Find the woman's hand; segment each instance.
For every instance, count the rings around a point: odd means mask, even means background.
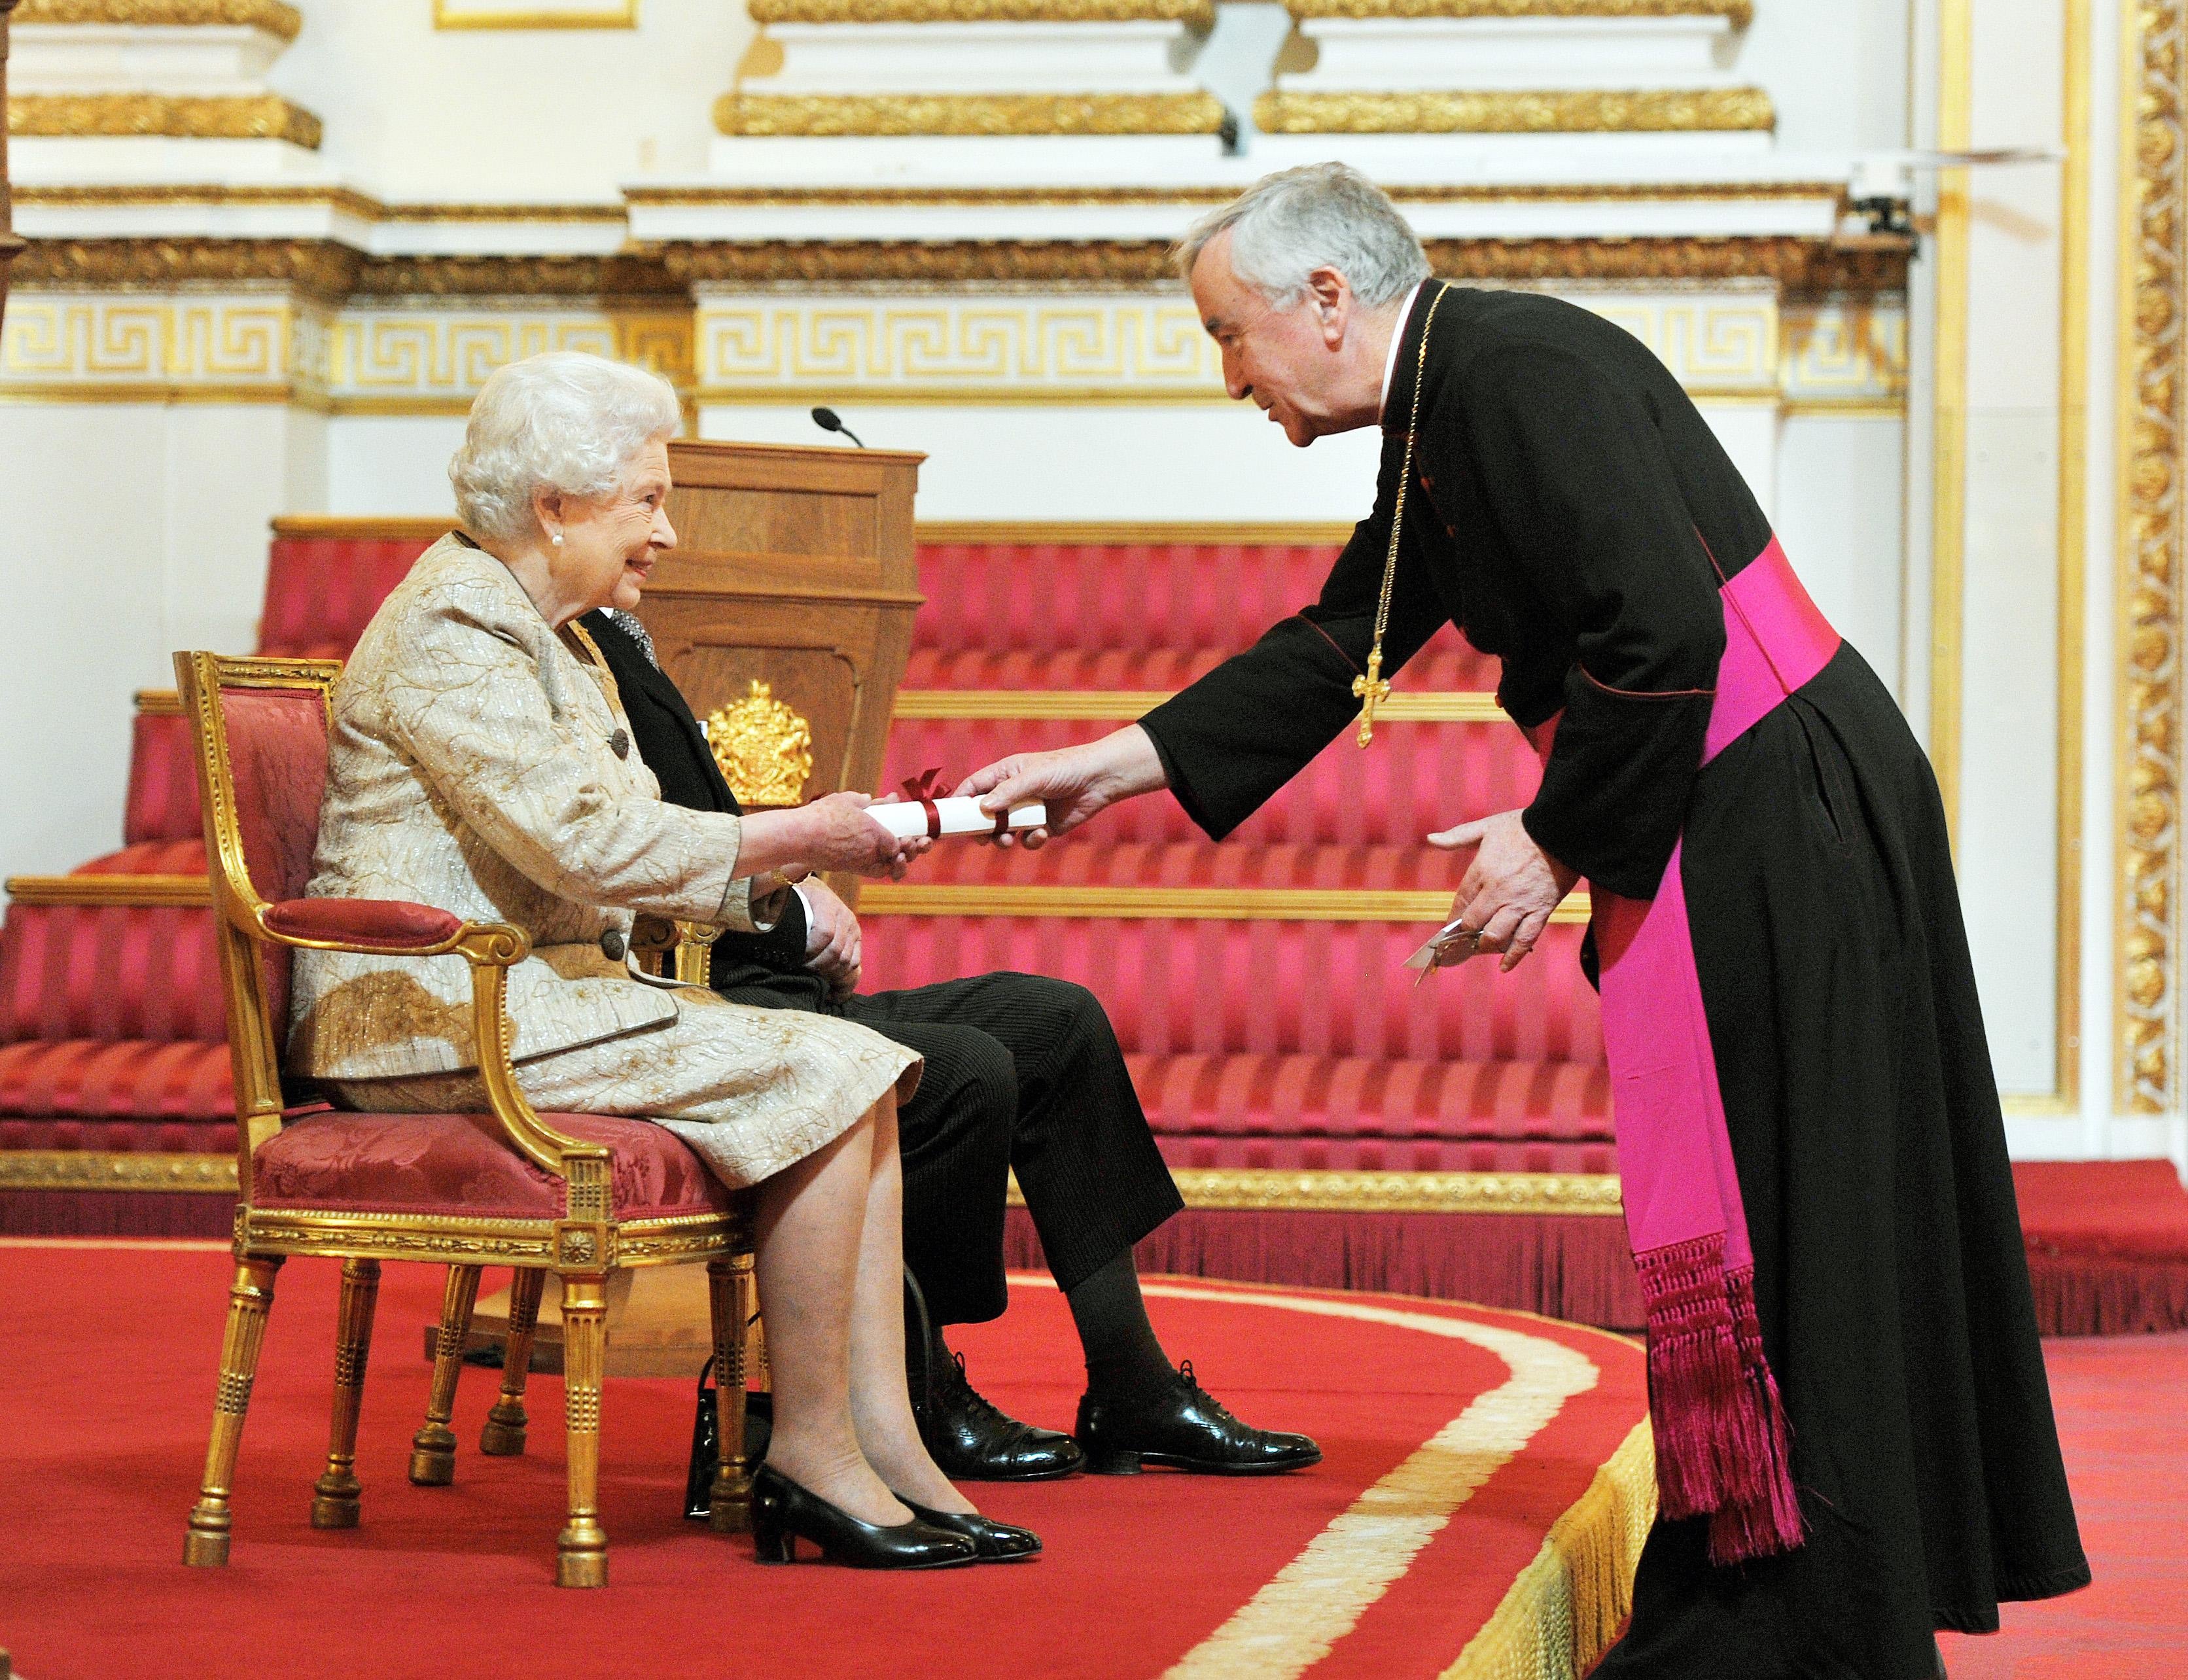
[[[985,766],[958,784],[955,797],[980,797],[983,809],[993,815],[1037,800],[1046,805],[1048,820],[1045,826],[994,836],[992,843],[1006,850],[1017,843],[1036,850],[1050,835],[1067,833],[1118,800],[1166,786],[1166,775],[1149,736],[1136,724],[1094,742],[1052,752],[1013,755]]]
[[[1501,972],[1510,972],[1532,950],[1554,911],[1576,882],[1578,876],[1542,851],[1526,832],[1519,811],[1514,809],[1426,836],[1428,843],[1449,852],[1475,848],[1474,857],[1463,878],[1454,900],[1453,917],[1465,928],[1480,931],[1473,949],[1477,952],[1503,952]]]
[[[876,802],[868,795],[848,792],[828,795],[793,809],[756,813],[742,820],[743,843],[736,867],[740,875],[758,876],[771,869],[792,876],[828,870],[846,870],[867,877],[901,878],[910,861],[927,851],[931,843],[925,837],[900,841],[866,814],[866,807]]]
[[[800,883],[798,889],[808,907],[806,967],[828,981],[832,992],[839,997],[855,990],[861,972],[862,933],[854,912],[824,882],[816,877]]]

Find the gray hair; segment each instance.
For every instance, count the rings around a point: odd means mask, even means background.
[[[1209,241],[1227,230],[1232,234],[1230,260],[1233,273],[1277,308],[1289,308],[1305,296],[1312,271],[1326,266],[1343,274],[1360,303],[1372,308],[1395,302],[1430,276],[1430,268],[1418,239],[1387,194],[1359,172],[1343,163],[1331,162],[1293,168],[1266,176],[1232,202],[1198,220],[1172,251],[1178,273],[1189,280],[1194,263]]]
[[[542,353],[505,365],[487,378],[471,408],[465,439],[448,467],[460,523],[475,536],[517,541],[534,533],[533,495],[543,488],[589,500],[619,488],[634,456],[651,441],[676,434],[682,418],[677,397],[667,381],[650,372],[582,352]]]

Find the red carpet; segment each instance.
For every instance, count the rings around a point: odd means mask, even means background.
[[[559,1383],[536,1378],[531,1454],[520,1460],[484,1460],[473,1450],[494,1379],[467,1373],[455,1420],[464,1446],[453,1489],[414,1490],[403,1472],[427,1384],[416,1328],[437,1312],[440,1274],[419,1266],[387,1268],[360,1446],[364,1524],[348,1533],[314,1533],[305,1519],[325,1443],[336,1266],[296,1260],[282,1275],[238,1472],[234,1562],[226,1571],[186,1571],[178,1559],[206,1439],[228,1259],[204,1247],[0,1246],[0,1275],[11,1310],[0,1327],[0,1534],[8,1537],[0,1639],[27,1680],[168,1674],[308,1677],[795,1675],[1157,1676],[1190,1657],[1187,1673],[1439,1676],[1462,1655],[1575,1502],[1602,1503],[1597,1474],[1644,1415],[1642,1360],[1630,1343],[1576,1327],[1440,1303],[1165,1281],[1150,1286],[1164,1342],[1249,1418],[1316,1433],[1328,1456],[1317,1470],[1267,1482],[1161,1474],[978,1491],[990,1511],[1042,1531],[1049,1553],[1034,1564],[889,1578],[818,1565],[761,1570],[745,1541],[719,1540],[677,1514],[692,1400],[682,1382],[612,1381],[604,1431],[603,1514],[613,1551],[607,1592],[563,1594],[549,1585],[562,1493]],[[973,1375],[994,1399],[1035,1422],[1068,1427],[1078,1386],[1068,1317],[1053,1290],[1024,1279],[1004,1321],[961,1333]]]
[[[2174,1680],[2188,1670],[2188,1333],[2158,1335],[2053,1340],[2046,1344],[2046,1362],[2083,1539],[2093,1566],[2094,1585],[2082,1592],[2043,1604],[2005,1606],[2001,1636],[1988,1638],[1943,1638],[1951,1680]]]

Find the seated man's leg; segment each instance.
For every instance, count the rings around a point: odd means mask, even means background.
[[[1170,1364],[1148,1320],[1131,1250],[1183,1204],[1153,1140],[1113,1029],[1099,1001],[1082,987],[1043,977],[999,973],[854,1000],[851,1018],[894,1037],[909,1022],[935,1018],[975,1029],[1007,1051],[1016,1076],[1015,1121],[1009,1156],[1051,1268],[1069,1305],[1086,1354],[1089,1381],[1077,1431],[1096,1469],[1131,1471],[1143,1460],[1232,1474],[1283,1470],[1317,1463],[1320,1451],[1304,1436],[1271,1434],[1246,1427]],[[907,1241],[911,1218],[911,1155],[907,1153]]]
[[[906,1350],[926,1382],[914,1384],[925,1439],[937,1463],[955,1480],[1039,1480],[1067,1474],[1080,1468],[1084,1457],[1069,1436],[1013,1420],[975,1394],[942,1336],[944,1326],[995,1319],[1008,1305],[1002,1249],[1010,1147],[1018,1089],[1009,1051],[976,1028],[946,1021],[868,1018],[854,998],[845,1012],[924,1057],[921,1087],[899,1113],[904,1180],[903,1232],[906,1266],[920,1287],[931,1329],[926,1345]]]

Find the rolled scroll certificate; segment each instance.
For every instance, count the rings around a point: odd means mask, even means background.
[[[981,808],[978,799],[967,797],[868,805],[866,814],[899,839],[994,834],[1002,832],[1024,830],[1045,826],[1047,820],[1045,806],[1038,802],[1009,810],[1007,823]]]

